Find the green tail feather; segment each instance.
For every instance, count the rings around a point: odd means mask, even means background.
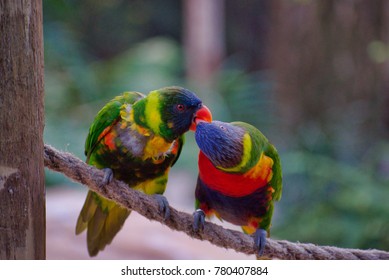
[[[90,256],[96,256],[98,252],[104,249],[106,245],[110,244],[115,236],[122,227],[125,221],[131,212],[113,202],[102,197],[89,190],[86,200],[78,218],[76,229],[76,234],[79,234],[87,228],[87,243],[88,251]]]
[[[88,192],[88,193],[82,209],[79,215],[76,226],[76,235],[80,234],[82,232],[86,229],[88,225],[88,221],[92,218],[95,212],[98,205],[96,201],[93,198],[93,192],[89,191]]]

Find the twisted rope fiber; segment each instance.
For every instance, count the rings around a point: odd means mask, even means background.
[[[189,214],[182,212],[170,207],[170,217],[165,221],[159,211],[158,204],[152,197],[130,188],[125,183],[114,179],[108,186],[100,187],[99,185],[102,180],[104,173],[96,168],[85,163],[70,153],[59,151],[52,147],[45,144],[44,149],[44,163],[47,168],[64,174],[76,182],[86,185],[89,189],[103,196],[116,202],[126,208],[137,212],[148,219],[157,221],[169,227],[170,229],[184,232],[191,237],[201,240],[207,240],[214,245],[250,255],[255,253],[253,239],[249,236],[240,232],[224,228],[218,225],[208,222],[205,223],[204,230],[199,233],[194,232],[192,228],[193,217]],[[281,259],[348,259],[362,259],[366,260],[379,259],[389,259],[389,252],[382,251],[374,249],[367,250],[351,249],[346,249],[328,246],[318,246],[313,244],[303,243],[295,243],[284,240],[273,240],[268,237],[264,255],[270,258]]]

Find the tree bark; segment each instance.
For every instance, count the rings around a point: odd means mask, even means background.
[[[0,0],[0,135],[0,259],[45,259],[45,200],[43,154],[44,103],[43,64],[42,6],[41,0]]]

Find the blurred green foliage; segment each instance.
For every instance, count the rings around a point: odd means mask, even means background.
[[[156,15],[165,11],[173,12],[180,8],[175,5],[170,9],[172,3],[163,5],[158,9],[154,9],[149,1],[61,1],[49,0],[44,2],[44,37],[45,59],[45,106],[46,114],[45,141],[61,149],[68,150],[83,159],[84,143],[89,126],[98,110],[113,97],[126,90],[132,90],[146,93],[150,90],[169,85],[182,84],[182,52],[176,39],[169,36],[179,34],[179,27],[170,19],[163,19]],[[48,185],[57,184],[67,180],[62,176],[49,171],[46,176]],[[164,36],[151,36],[165,32]]]
[[[324,123],[340,133],[333,137],[324,134],[320,125],[307,120],[295,134],[284,135],[279,129],[278,104],[274,97],[275,81],[271,70],[246,71],[252,67],[239,54],[231,53],[225,61],[216,81],[214,91],[219,97],[217,104],[208,104],[212,108],[218,108],[215,118],[227,121],[239,120],[249,122],[261,129],[277,145],[281,156],[284,178],[284,188],[282,200],[277,204],[272,231],[274,237],[288,240],[346,247],[389,249],[389,143],[383,139],[364,151],[353,150],[353,157],[345,159],[337,151],[344,149],[355,138],[347,134],[347,130],[336,128],[337,123]],[[44,141],[62,150],[68,150],[83,159],[83,147],[89,126],[98,110],[114,96],[125,90],[133,90],[146,93],[153,89],[169,85],[185,85],[183,66],[183,49],[180,43],[182,21],[181,14],[181,1],[104,1],[44,0],[45,88],[46,123]],[[197,148],[191,134],[187,134],[187,144],[177,167],[195,173]],[[47,186],[68,182],[63,175],[47,172]],[[377,50],[381,52],[381,45],[371,44],[369,51],[375,58]],[[230,1],[228,6],[231,10],[234,4]]]
[[[293,240],[306,241],[321,244],[332,244],[345,247],[376,248],[387,249],[389,244],[389,225],[388,221],[389,205],[388,201],[389,193],[389,180],[380,174],[379,170],[380,158],[373,157],[356,166],[337,161],[330,157],[304,151],[295,151],[282,154],[282,159],[285,178],[284,191],[281,205],[277,212],[278,222],[274,227],[275,234]],[[385,144],[376,151],[383,152],[382,157],[389,157],[389,145]]]

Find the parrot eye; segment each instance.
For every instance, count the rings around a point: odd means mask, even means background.
[[[222,125],[219,126],[221,130],[226,131],[226,128]]]
[[[176,106],[177,110],[181,112],[185,110],[185,106],[183,104],[179,104],[177,105]]]

